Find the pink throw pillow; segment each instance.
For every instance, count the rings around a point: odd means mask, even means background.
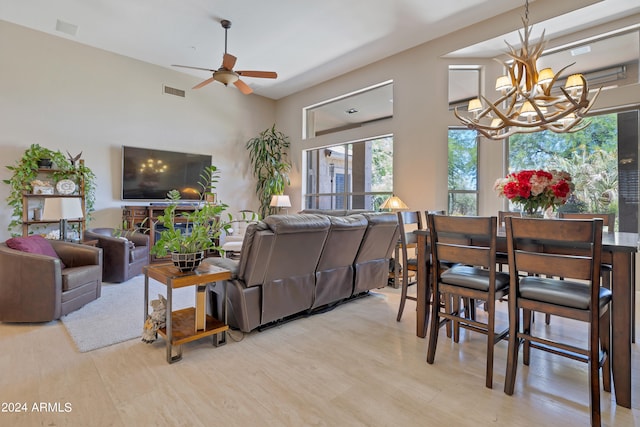
[[[50,256],[60,259],[58,255],[53,248],[49,241],[40,235],[34,235],[26,237],[16,237],[8,239],[6,243],[9,248],[25,252]],[[61,260],[61,267],[65,268],[64,264]]]

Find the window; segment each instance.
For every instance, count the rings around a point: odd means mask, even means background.
[[[559,134],[548,131],[531,134],[519,134],[509,137],[509,153],[508,158],[509,172],[525,169],[551,169],[564,170],[570,174],[575,185],[573,196],[559,210],[605,213],[610,212],[618,214],[618,230],[635,232],[637,228],[638,183],[637,158],[639,114],[638,110],[619,113],[605,114],[588,118],[591,123],[584,129],[575,133]]]
[[[304,199],[305,209],[357,209],[376,210],[393,191],[393,136],[385,136],[369,140],[348,143],[305,151],[305,173],[306,181]]]
[[[330,100],[304,108],[303,113],[303,138],[305,139],[338,132],[350,129],[367,126],[368,124],[393,117],[393,81],[388,81]]]
[[[448,134],[448,211],[450,215],[477,215],[478,209],[478,154],[477,135],[475,131],[463,128],[450,128]]]

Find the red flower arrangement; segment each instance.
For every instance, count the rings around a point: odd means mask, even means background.
[[[499,196],[503,196],[516,203],[520,204],[526,213],[533,213],[540,209],[544,210],[550,207],[554,208],[565,203],[571,192],[574,188],[570,175],[566,172],[553,170],[549,171],[539,170],[523,170],[523,171],[511,173],[504,178],[498,179],[493,188],[498,192]]]

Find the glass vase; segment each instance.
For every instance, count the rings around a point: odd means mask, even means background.
[[[535,218],[540,219],[544,217],[543,211],[540,209],[531,210],[529,209],[522,209],[521,213],[521,217],[524,218]]]

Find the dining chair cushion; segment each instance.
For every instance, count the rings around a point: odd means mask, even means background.
[[[567,280],[562,280],[532,276],[521,277],[519,288],[521,297],[530,300],[540,301],[573,308],[585,310],[589,308],[590,294],[590,288],[588,284],[584,283]],[[600,308],[602,308],[611,301],[612,294],[610,290],[600,286],[599,299]]]
[[[407,259],[407,265],[410,267],[417,267],[418,263],[417,262],[417,258],[411,258]]]
[[[441,282],[443,283],[465,287],[483,291],[488,291],[489,287],[489,281],[490,271],[485,269],[463,265],[455,265],[450,268],[441,274]],[[508,273],[496,272],[495,285],[496,292],[503,289],[508,288],[510,279]]]

